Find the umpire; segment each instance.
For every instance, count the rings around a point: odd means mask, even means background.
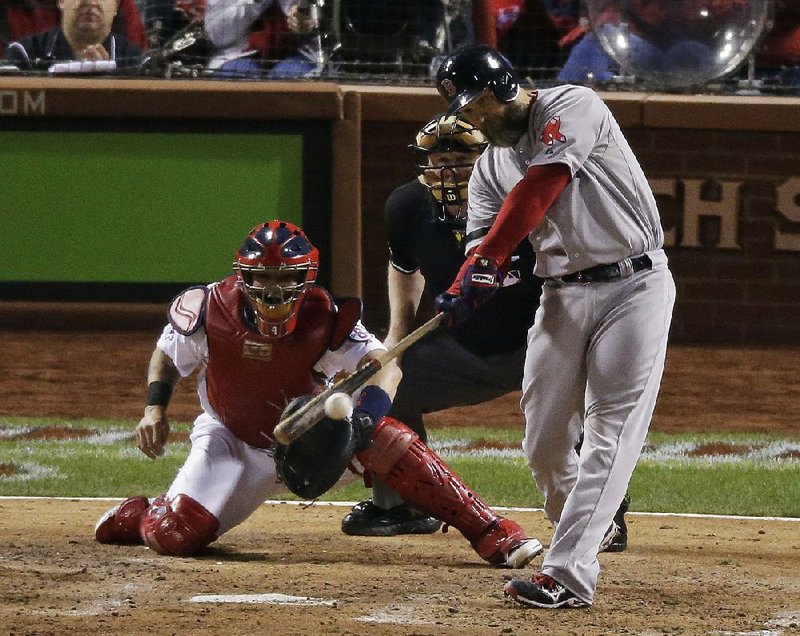
[[[411,147],[419,178],[394,189],[385,206],[390,256],[388,275],[390,323],[385,345],[389,348],[413,330],[429,308],[420,308],[423,297],[428,300],[447,290],[465,260],[467,186],[474,162],[487,145],[482,133],[461,118],[440,115],[422,127]],[[478,404],[520,388],[526,348],[526,334],[533,321],[543,282],[533,276],[534,254],[528,241],[523,242],[515,253],[503,287],[461,326],[434,332],[405,351],[401,363],[403,374],[390,415],[409,425],[426,442],[423,414],[452,407]],[[342,519],[342,531],[348,535],[385,536],[434,533],[441,525],[438,520],[412,508],[384,484],[374,480],[372,499],[360,502]]]

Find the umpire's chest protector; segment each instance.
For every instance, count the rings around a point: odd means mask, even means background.
[[[328,349],[336,318],[336,309],[332,299],[323,289],[314,287],[309,290],[301,306],[296,329],[289,335],[276,339],[269,339],[247,324],[244,318],[244,297],[237,287],[234,277],[229,277],[214,287],[209,295],[205,323],[209,351],[206,372],[207,391],[211,405],[223,422],[238,438],[255,447],[268,447],[273,443],[272,433],[286,404],[299,395],[314,393],[321,385],[311,369]]]

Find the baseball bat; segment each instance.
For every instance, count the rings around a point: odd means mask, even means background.
[[[319,422],[324,417],[324,403],[329,396],[335,393],[345,393],[350,395],[361,387],[382,368],[389,362],[399,356],[412,345],[426,335],[434,330],[444,321],[445,313],[440,313],[435,316],[400,340],[397,344],[341,380],[318,394],[296,411],[281,419],[274,429],[274,438],[282,444],[287,445],[299,437]]]

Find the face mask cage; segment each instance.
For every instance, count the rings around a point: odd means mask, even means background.
[[[458,159],[451,161],[431,161],[431,155],[439,153],[424,152],[425,158],[417,158],[418,180],[426,186],[438,203],[447,207],[447,211],[443,208],[440,213],[440,219],[445,220],[449,218],[461,219],[466,218],[466,206],[468,194],[468,183],[477,155],[473,155],[468,159]],[[458,155],[450,155],[455,158],[460,155],[465,157],[466,153],[460,150]]]
[[[440,220],[461,222],[466,218],[467,186],[475,162],[487,144],[481,133],[469,123],[454,116],[445,116],[431,121],[418,133],[414,144],[409,145],[412,151],[414,167],[418,175],[418,180],[427,187],[441,207],[439,215]]]
[[[247,266],[236,263],[240,284],[244,290],[254,311],[260,319],[269,324],[286,322],[293,316],[296,304],[310,284],[309,274],[316,269],[311,263],[293,265],[269,266]]]

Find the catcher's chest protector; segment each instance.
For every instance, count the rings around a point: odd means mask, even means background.
[[[335,306],[329,295],[321,288],[313,287],[308,291],[300,310],[296,329],[289,335],[276,339],[268,339],[244,321],[244,296],[237,287],[235,277],[231,276],[214,287],[209,295],[205,324],[208,342],[209,356],[206,372],[208,396],[212,406],[223,422],[235,435],[250,445],[263,448],[272,445],[272,433],[286,404],[294,397],[315,392],[320,385],[312,373],[312,367],[329,348],[331,335],[335,322]]]

